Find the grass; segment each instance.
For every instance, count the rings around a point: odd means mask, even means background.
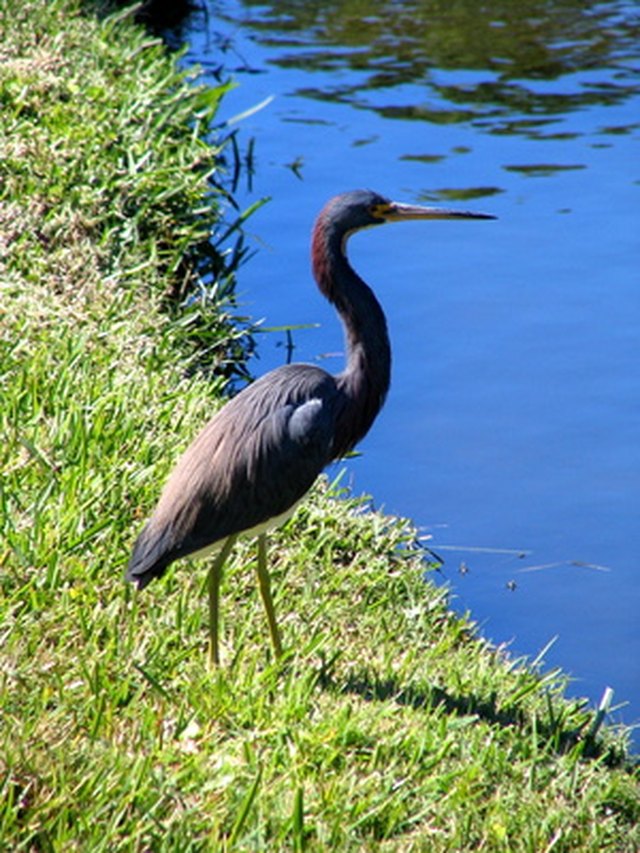
[[[20,851],[364,850],[629,851],[640,849],[638,770],[625,757],[625,733],[605,727],[589,738],[594,711],[564,696],[565,678],[515,660],[479,640],[471,623],[448,610],[446,592],[425,579],[425,564],[408,523],[365,511],[354,498],[335,499],[324,481],[271,544],[274,587],[287,653],[282,664],[273,662],[253,571],[256,556],[249,542],[237,547],[222,588],[224,665],[217,673],[206,668],[205,564],[185,561],[139,596],[121,580],[131,543],[179,452],[221,400],[238,339],[229,308],[211,350],[219,378],[202,369],[186,331],[190,316],[165,310],[167,290],[183,291],[201,262],[203,240],[213,227],[221,235],[222,145],[204,138],[217,98],[193,87],[159,46],[125,21],[97,23],[70,1],[11,0],[4,8],[0,94],[1,195],[0,464],[0,850]],[[221,252],[227,291],[241,258]],[[205,280],[208,294],[218,286],[211,258]]]

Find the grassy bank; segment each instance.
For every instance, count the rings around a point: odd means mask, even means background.
[[[274,588],[288,654],[282,666],[272,662],[248,544],[236,549],[223,588],[225,666],[213,674],[206,667],[205,565],[183,563],[137,598],[121,581],[130,545],[179,452],[220,402],[228,370],[213,380],[197,369],[190,331],[201,337],[200,315],[179,316],[166,309],[167,293],[181,293],[199,263],[210,229],[223,233],[215,187],[222,153],[201,136],[221,94],[197,91],[150,38],[127,23],[102,23],[78,13],[79,3],[9,0],[2,8],[0,51],[0,389],[0,609],[0,850],[362,850],[631,851],[640,848],[638,773],[625,762],[623,739],[605,728],[589,739],[593,716],[580,702],[564,700],[560,674],[538,675],[476,639],[471,626],[448,611],[445,592],[424,581],[424,563],[405,524],[359,510],[356,500],[335,501],[322,484],[272,544]],[[213,328],[208,365],[234,359],[245,340],[226,316],[206,311]],[[239,259],[232,254],[220,275],[229,285]],[[211,257],[203,275],[212,283],[219,261]]]

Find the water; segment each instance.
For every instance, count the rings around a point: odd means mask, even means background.
[[[258,255],[242,270],[240,299],[265,325],[320,324],[295,333],[295,360],[319,361],[331,371],[342,368],[342,335],[331,309],[314,289],[309,272],[308,237],[313,218],[327,197],[345,189],[368,186],[399,200],[439,202],[496,213],[498,222],[412,223],[358,235],[349,246],[353,265],[375,287],[388,315],[394,354],[393,386],[385,409],[348,470],[354,491],[370,493],[388,512],[411,517],[446,561],[442,575],[452,586],[454,607],[470,611],[486,636],[531,657],[556,638],[544,661],[573,675],[571,692],[597,702],[608,684],[625,705],[612,716],[632,723],[640,719],[640,586],[638,578],[640,486],[640,278],[638,271],[640,168],[640,94],[636,77],[640,60],[640,6],[636,3],[458,3],[450,9],[436,2],[374,3],[332,3],[243,3],[224,0],[190,21],[184,34],[191,47],[185,61],[198,61],[213,77],[221,64],[241,83],[223,105],[223,119],[273,99],[242,122],[242,136],[256,138],[256,175],[247,202],[265,194],[273,198],[249,223]],[[286,359],[283,334],[262,337],[255,373],[262,373]]]

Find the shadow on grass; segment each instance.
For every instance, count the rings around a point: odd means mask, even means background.
[[[436,686],[419,687],[402,685],[394,678],[381,679],[364,670],[345,679],[336,678],[332,671],[334,661],[322,665],[318,674],[318,685],[323,689],[336,694],[352,694],[370,702],[385,701],[417,710],[442,708],[447,714],[461,717],[474,717],[489,724],[506,728],[518,728],[529,736],[535,733],[541,745],[545,745],[555,752],[563,754],[575,748],[580,749],[582,758],[602,760],[608,767],[624,767],[632,771],[635,767],[623,750],[592,735],[589,731],[594,716],[583,712],[578,725],[565,725],[561,719],[548,722],[538,718],[534,720],[518,707],[499,708],[496,697],[483,698],[473,695],[454,695]]]

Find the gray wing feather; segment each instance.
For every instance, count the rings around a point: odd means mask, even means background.
[[[126,577],[144,587],[153,577],[162,575],[167,566],[176,559],[212,545],[232,534],[248,530],[286,512],[303,497],[332,456],[332,447],[339,396],[332,376],[316,368],[297,365],[268,374],[269,382],[259,380],[232,400],[211,420],[178,462],[167,483],[154,513],[136,541]]]

